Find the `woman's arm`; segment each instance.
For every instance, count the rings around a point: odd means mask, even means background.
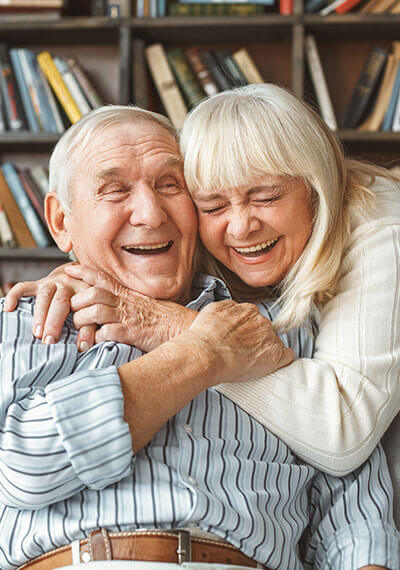
[[[264,378],[242,385],[228,385],[221,387],[221,391],[237,403],[287,443],[292,450],[308,462],[332,474],[341,475],[354,470],[369,456],[400,409],[400,225],[377,225],[366,228],[351,244],[343,260],[339,292],[322,310],[314,358],[299,358],[288,367]]]

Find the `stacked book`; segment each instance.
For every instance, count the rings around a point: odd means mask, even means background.
[[[33,51],[23,48],[15,48],[7,49],[6,44],[0,42],[0,132],[13,131],[29,131],[35,133],[41,133],[60,134],[71,124],[75,122],[92,109],[99,107],[102,103],[96,91],[82,68],[75,59],[52,56],[49,52],[44,51],[36,55]]]
[[[9,18],[13,19],[20,16],[24,18],[28,17],[51,18],[55,17],[59,18],[61,15],[65,4],[64,0],[0,0],[0,19]]]
[[[343,14],[352,11],[356,11],[361,14],[400,13],[400,0],[315,0],[306,0],[304,6],[305,13],[318,13],[323,16],[326,16],[332,13]]]
[[[330,96],[317,45],[313,36],[308,36],[305,43],[306,57],[312,81],[322,116],[328,125],[334,130],[338,128],[338,122],[341,129],[357,129],[361,131],[389,131],[400,132],[400,42],[393,42],[391,49],[377,45],[372,47],[362,68],[354,89],[343,114],[337,122]]]
[[[246,85],[250,83],[262,83],[263,79],[247,49],[240,49],[234,53],[224,50],[218,51],[202,50],[195,46],[184,49],[177,48],[166,51],[161,43],[157,43],[146,47],[146,57],[150,72],[156,88],[167,114],[174,125],[179,129],[182,125],[188,111],[206,97],[231,88]]]
[[[0,166],[0,243],[2,247],[46,247],[55,245],[48,231],[44,213],[44,198],[48,190],[48,172],[46,168],[40,165],[18,169],[12,162],[6,162]]]

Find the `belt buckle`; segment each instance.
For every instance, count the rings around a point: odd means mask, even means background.
[[[177,550],[178,560],[178,564],[180,565],[186,562],[192,562],[191,541],[191,535],[190,531],[182,529],[174,529],[174,533],[178,536],[178,546]]]

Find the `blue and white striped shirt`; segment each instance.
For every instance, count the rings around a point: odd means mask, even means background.
[[[251,557],[273,569],[330,568],[349,570],[371,563],[399,569],[399,541],[391,516],[391,485],[382,450],[377,448],[370,460],[354,474],[339,478],[327,476],[296,458],[285,444],[231,401],[214,389],[202,393],[167,423],[144,449],[133,456],[129,429],[123,418],[123,400],[117,367],[140,356],[142,352],[129,346],[112,342],[100,343],[85,353],[77,353],[76,333],[70,318],[66,321],[61,341],[55,345],[46,346],[32,336],[33,300],[24,300],[13,313],[0,313],[0,569],[7,570],[52,549],[83,537],[95,528],[104,527],[111,531],[123,531],[140,528],[198,527],[226,539]],[[196,299],[188,305],[199,310],[212,301],[230,297],[225,286],[217,279],[199,278],[195,288]],[[284,340],[301,356],[312,356],[313,340],[306,331],[291,331]],[[273,317],[266,303],[260,303],[261,312]]]

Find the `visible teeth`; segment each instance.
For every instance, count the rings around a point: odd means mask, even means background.
[[[249,253],[254,252],[261,251],[272,245],[276,242],[278,238],[276,238],[276,239],[253,246],[240,248],[236,247],[237,248],[233,248],[240,253]]]
[[[169,242],[167,240],[167,242],[160,244],[154,245],[126,246],[125,245],[124,249],[129,250],[129,249],[144,250],[151,250],[160,249],[164,248],[168,246]]]

